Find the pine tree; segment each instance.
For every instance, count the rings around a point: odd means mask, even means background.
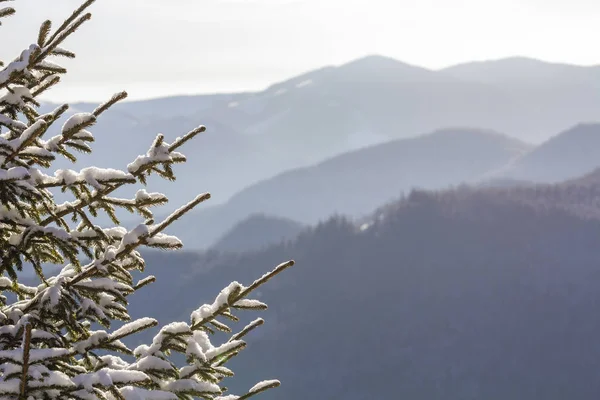
[[[39,114],[38,96],[58,83],[66,70],[49,59],[60,57],[74,58],[74,54],[62,47],[65,40],[92,16],[87,11],[93,0],[88,0],[56,29],[49,20],[42,24],[36,41],[12,61],[1,64],[0,77],[0,336],[0,399],[246,399],[278,385],[276,380],[260,382],[243,396],[227,395],[223,382],[234,374],[224,365],[245,347],[244,336],[264,322],[259,318],[234,334],[225,321],[239,321],[233,312],[239,310],[265,310],[266,304],[248,297],[253,291],[278,273],[293,265],[292,261],[280,265],[248,286],[234,282],[221,291],[212,304],[205,304],[192,313],[190,322],[173,323],[161,328],[151,344],[129,349],[121,340],[158,324],[156,320],[147,318],[132,321],[127,312],[128,297],[155,280],[151,275],[134,284],[133,271],[144,270],[145,263],[139,249],[146,247],[173,250],[183,246],[177,238],[163,233],[171,223],[211,196],[203,193],[158,224],[149,208],[167,203],[166,195],[139,189],[133,198],[119,198],[114,192],[129,185],[146,185],[148,176],[155,174],[174,181],[173,164],[186,162],[185,156],[178,151],[206,128],[201,126],[168,144],[160,133],[146,153],[129,164],[126,171],[92,167],[79,170],[56,170],[52,175],[46,174],[58,156],[76,163],[76,152],[90,153],[94,138],[88,129],[113,105],[126,97],[126,92],[119,93],[90,113],[76,113],[67,118],[68,105],[62,105],[47,114]],[[139,214],[145,221],[130,232],[119,225],[118,209]],[[39,280],[39,286],[28,286],[17,280],[24,268],[33,268]],[[54,196],[58,190],[74,195],[72,201],[57,205]],[[103,213],[109,216],[113,226],[102,227],[96,222]],[[48,278],[44,273],[48,264],[58,266],[56,275]],[[228,332],[227,339],[214,345],[216,331]],[[14,9],[7,7],[0,9],[0,17],[12,16]]]

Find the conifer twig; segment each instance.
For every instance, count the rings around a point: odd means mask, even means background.
[[[234,298],[224,304],[208,317],[196,322],[191,326],[191,330],[196,330],[213,320],[234,304],[238,301],[244,298],[251,292],[272,278],[295,264],[294,260],[290,260],[277,266],[274,270],[264,275],[255,281],[248,287],[235,296]]]
[[[70,23],[74,21],[84,10],[93,4],[96,0],[88,0],[84,3],[73,12],[70,17],[69,16],[46,42],[49,43],[51,42],[68,27]]]
[[[193,200],[184,206],[177,210],[171,214],[162,222],[154,227],[148,236],[152,237],[163,231],[165,229],[171,224],[199,204],[211,198],[210,193],[205,193],[198,196]]]
[[[60,211],[53,216],[48,217],[39,224],[41,226],[46,226],[56,221],[56,218],[61,218],[71,213],[82,209],[123,186],[125,182],[123,183],[118,183],[103,190],[99,190],[92,196],[88,197],[83,200],[79,199],[74,202],[73,206]],[[173,151],[198,134],[204,132],[206,129],[203,125],[189,132],[182,137],[175,140],[169,147],[169,151]],[[133,175],[138,177],[152,167],[148,166],[142,168]]]
[[[152,230],[147,237],[151,237],[155,236],[176,220],[202,202],[211,198],[209,192],[196,197],[194,200],[174,212],[161,223]],[[69,287],[93,275],[97,271],[98,265],[91,264],[88,268],[84,270],[67,283],[64,285]],[[136,242],[123,247],[124,248],[115,255],[115,259],[119,259],[128,254],[134,249],[144,243],[144,238],[141,238]],[[99,265],[104,266],[114,261],[103,260]]]

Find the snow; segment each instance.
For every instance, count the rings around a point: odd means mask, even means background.
[[[0,181],[10,181],[27,179],[30,177],[28,169],[23,167],[14,167],[7,170],[0,169]]]
[[[80,129],[73,137],[74,139],[78,139],[93,140],[94,138],[93,134],[91,132],[84,129]]]
[[[3,290],[11,287],[13,283],[12,282],[9,278],[5,277],[0,277],[0,290]]]
[[[47,60],[43,60],[35,65],[41,69],[51,71],[64,71],[63,67],[53,62]]]
[[[12,92],[8,90],[6,92],[3,96],[0,96],[0,103],[4,103],[19,107],[25,107],[27,101],[33,97],[28,87],[22,86],[13,86],[10,88]]]
[[[228,299],[231,293],[237,290],[242,290],[245,288],[237,282],[233,282],[228,286],[222,290],[213,303],[214,304],[209,305],[205,304],[193,312],[191,316],[193,322],[198,322],[212,316],[223,306],[228,303]]]
[[[47,141],[42,143],[47,150],[52,151],[56,151],[60,150],[58,145],[61,141],[63,137],[61,136],[63,135],[56,135],[51,138]]]
[[[31,44],[28,49],[24,50],[21,54],[19,59],[8,64],[5,68],[0,71],[0,86],[5,85],[9,80],[12,74],[18,72],[25,72],[28,66],[30,57],[33,52],[40,48],[35,44]]]
[[[88,350],[94,347],[99,345],[100,343],[109,339],[108,333],[104,331],[96,331],[91,333],[90,337],[77,343],[73,347],[73,351],[79,354],[84,354]]]
[[[107,317],[103,310],[93,301],[87,298],[83,298],[81,302],[81,310],[80,315],[93,316],[98,318],[102,320],[107,319]],[[85,347],[76,347],[76,351],[80,353],[85,352]]]
[[[125,323],[116,330],[91,330],[95,323],[129,319],[126,297],[132,293],[133,269],[143,265],[143,258],[135,248],[139,245],[174,248],[183,245],[177,237],[162,233],[163,225],[140,224],[131,230],[118,226],[108,227],[96,225],[86,206],[101,207],[103,199],[114,206],[136,207],[141,210],[169,201],[164,194],[138,190],[133,198],[111,198],[109,192],[123,183],[137,183],[138,173],[155,164],[184,161],[185,157],[159,138],[144,155],[138,156],[124,171],[110,168],[87,167],[80,170],[64,169],[49,172],[43,164],[28,165],[26,157],[13,159],[0,169],[0,185],[6,185],[18,198],[26,191],[44,196],[50,213],[70,214],[76,206],[89,215],[90,221],[82,217],[58,225],[44,210],[39,218],[34,211],[47,205],[24,197],[19,200],[32,208],[20,213],[12,200],[0,207],[0,228],[9,251],[21,246],[24,254],[38,250],[50,255],[65,253],[65,245],[82,261],[86,256],[80,249],[85,245],[93,253],[80,270],[77,263],[61,265],[61,272],[32,288],[0,276],[0,290],[11,291],[18,286],[19,298],[3,308],[0,314],[0,335],[7,345],[0,348],[0,398],[18,397],[25,342],[24,325],[34,324],[29,359],[28,399],[54,398],[109,399],[145,399],[174,400],[191,392],[205,393],[205,397],[220,400],[238,400],[240,396],[223,396],[220,385],[196,377],[197,369],[215,363],[214,370],[205,372],[218,379],[233,376],[233,372],[219,363],[223,355],[239,351],[245,347],[245,342],[234,337],[222,344],[212,344],[207,332],[184,322],[171,323],[161,328],[150,345],[139,345],[133,353],[135,361],[107,353],[123,351],[128,355],[130,350],[119,340],[159,324],[154,318],[143,318]],[[86,128],[97,121],[92,113],[78,111],[67,118],[60,128],[60,134],[43,141],[41,135],[54,119],[66,111],[66,106],[57,108],[51,113],[39,115],[29,125],[0,113],[0,141],[4,154],[14,152],[51,161],[69,143],[87,149],[94,136]],[[11,73],[20,72],[31,78],[40,79],[44,73],[37,70],[27,71],[29,56],[39,48],[33,44],[21,57],[0,71],[0,101],[20,107],[36,107],[35,103],[29,104],[33,89],[8,82]],[[214,318],[227,307],[262,308],[267,306],[258,300],[240,299],[236,295],[246,288],[233,281],[217,295],[213,303],[204,305],[192,313],[192,322],[210,319],[214,325],[223,324]],[[84,187],[85,191],[74,201],[57,204],[53,202],[54,192]],[[169,350],[185,352],[191,364],[182,368],[171,362]],[[51,237],[50,250],[36,242],[36,235]],[[63,68],[50,62],[42,61],[39,67],[54,70]],[[249,107],[262,108],[266,99],[254,98]],[[91,350],[99,350],[103,355],[90,357],[89,364],[82,361]],[[241,105],[234,101],[230,107],[248,108],[245,101]],[[116,388],[121,394],[111,393],[107,388]],[[147,390],[154,383],[160,390]],[[63,263],[59,255],[52,261]],[[68,367],[58,362],[70,362]]]
[[[40,147],[28,146],[20,152],[21,155],[25,155],[32,156],[42,157],[50,159],[54,157],[51,151],[45,148]]]
[[[123,369],[127,368],[130,364],[121,358],[117,356],[109,355],[99,356],[101,362],[105,364],[107,368],[120,370]]]
[[[239,106],[239,102],[235,101],[231,102],[228,105],[229,108],[234,108]]]
[[[89,113],[76,113],[67,119],[67,121],[63,124],[62,131],[63,135],[66,133],[83,126],[87,126],[92,123],[95,122],[96,118],[93,114]]]
[[[101,385],[107,387],[113,386],[114,384],[125,383],[140,383],[150,381],[149,377],[144,373],[140,371],[122,370],[117,370],[106,368],[100,370],[93,373],[79,375],[72,378],[73,382],[77,385],[86,388],[92,388],[92,385]]]
[[[15,150],[20,149],[23,145],[23,144],[27,142],[45,126],[46,126],[46,122],[43,120],[38,120],[22,132],[18,138],[9,141],[9,145]]]
[[[171,162],[176,159],[186,159],[180,152],[171,152],[167,143],[163,142],[160,146],[152,146],[145,155],[138,156],[132,163],[128,164],[127,169],[131,174],[135,174],[149,165],[160,162]]]
[[[124,182],[134,182],[135,178],[131,175],[123,171],[110,168],[87,167],[78,172],[68,169],[60,169],[54,172],[55,179],[52,179],[44,183],[51,184],[57,184],[69,186],[73,185],[86,183],[98,190],[103,189],[105,184]]]
[[[3,114],[0,114],[0,125],[3,125],[15,130],[20,131],[24,130],[28,127],[27,126],[26,124],[20,121],[11,119]]]
[[[203,362],[207,362],[209,360],[208,359],[204,351],[200,345],[194,338],[190,338],[187,342],[186,352],[186,356],[191,357],[198,359]]]
[[[167,198],[164,194],[155,192],[156,193],[150,193],[145,190],[146,189],[141,189],[136,192],[135,197],[135,201],[138,203],[144,203],[150,201],[165,201],[168,199]]]
[[[77,282],[76,286],[87,288],[99,290],[101,289],[107,291],[119,291],[130,292],[133,290],[130,286],[120,282],[117,282],[110,278],[95,278],[97,279],[86,281]]]
[[[259,392],[271,387],[278,386],[280,385],[280,381],[276,380],[265,380],[258,383],[249,390],[249,393],[254,393]]]
[[[203,381],[199,381],[194,379],[181,379],[168,383],[161,389],[171,391],[176,393],[179,392],[196,391],[202,393],[221,393],[221,390],[219,386],[213,383]]]
[[[156,325],[158,323],[154,318],[141,318],[134,321],[126,324],[112,333],[111,336],[114,337],[119,337],[119,338],[127,336],[139,331],[149,328]]]
[[[51,358],[63,357],[69,354],[68,350],[64,348],[46,348],[42,349],[30,349],[29,356],[29,362],[33,364],[42,361],[46,361]],[[18,363],[23,363],[23,349],[19,349],[9,350],[0,350],[0,360],[6,361],[10,361]]]
[[[75,386],[74,384],[67,375],[59,371],[51,371],[50,375],[41,380],[37,381],[31,381],[27,384],[30,389],[41,388],[45,391],[49,385],[50,386],[63,387],[63,388]]]
[[[212,348],[205,352],[206,357],[211,361],[221,356],[222,355],[226,354],[235,349],[245,347],[245,342],[241,340],[233,340],[223,344],[218,347]]]
[[[264,309],[268,308],[266,304],[258,300],[250,299],[241,299],[234,304],[235,307],[244,308],[254,309],[259,308]]]
[[[61,299],[63,289],[64,279],[65,278],[61,277],[56,280],[54,284],[49,287],[44,291],[41,299],[42,303],[48,302],[50,309],[55,310],[59,303]]]
[[[313,81],[310,79],[303,81],[295,85],[296,88],[300,88],[305,87],[309,85],[313,84]]]
[[[159,332],[153,339],[152,345],[141,345],[136,348],[133,353],[137,357],[143,357],[153,355],[159,351],[164,341],[172,336],[176,336],[182,334],[186,334],[190,332],[190,328],[187,323],[181,322],[173,322],[161,328]]]
[[[148,238],[147,241],[148,245],[155,246],[161,246],[176,247],[180,247],[184,244],[175,236],[173,236],[161,233],[158,233],[153,236]]]
[[[193,338],[198,345],[202,350],[203,354],[210,350],[214,349],[214,346],[211,344],[210,339],[207,333],[203,331],[197,331],[193,333]]]
[[[118,248],[117,253],[124,251],[126,247],[137,243],[143,238],[149,236],[149,227],[145,224],[139,224],[138,226],[124,235]]]
[[[173,365],[169,362],[158,357],[150,355],[142,358],[128,368],[143,371],[160,371],[158,370],[167,371],[173,371]]]

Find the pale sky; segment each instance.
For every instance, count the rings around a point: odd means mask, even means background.
[[[98,0],[91,8],[94,17],[67,42],[66,47],[77,53],[78,59],[62,63],[70,70],[64,81],[50,94],[54,100],[101,100],[118,90],[127,89],[132,99],[154,97],[172,94],[224,92],[262,89],[270,84],[325,65],[336,65],[370,54],[389,56],[408,63],[434,69],[466,61],[492,59],[518,55],[582,65],[600,64],[600,0]],[[0,26],[0,58],[12,58],[36,38],[39,24],[50,17],[57,27],[82,0],[17,0],[12,3],[19,13]]]

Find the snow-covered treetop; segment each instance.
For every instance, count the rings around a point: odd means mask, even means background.
[[[55,159],[62,156],[76,164],[76,152],[91,153],[94,137],[90,130],[103,113],[127,95],[123,91],[89,113],[77,113],[65,120],[62,116],[70,108],[65,104],[46,114],[39,114],[38,96],[58,83],[66,70],[52,60],[58,57],[76,57],[73,53],[61,47],[66,39],[92,16],[85,12],[94,1],[88,0],[54,30],[51,21],[43,22],[36,40],[16,58],[0,65],[0,274],[0,293],[13,292],[14,302],[0,295],[0,399],[181,399],[202,398],[216,400],[246,399],[278,385],[278,381],[262,381],[241,396],[228,395],[220,382],[234,374],[224,365],[245,347],[244,336],[264,322],[257,319],[221,344],[212,344],[211,337],[215,331],[233,332],[220,318],[236,322],[233,310],[265,310],[266,304],[248,297],[254,289],[294,263],[282,264],[247,287],[235,282],[222,290],[213,303],[202,306],[192,313],[189,322],[174,323],[161,328],[151,344],[129,349],[121,340],[158,324],[150,318],[131,321],[127,311],[127,298],[155,280],[151,276],[135,283],[131,271],[144,269],[144,260],[139,251],[142,246],[172,250],[182,247],[180,240],[165,233],[170,224],[211,196],[203,193],[174,212],[162,222],[155,223],[151,208],[167,203],[167,196],[140,188],[133,198],[120,198],[114,194],[119,188],[129,185],[146,185],[148,175],[155,174],[174,181],[173,164],[185,162],[186,158],[180,151],[184,144],[206,129],[201,126],[168,143],[160,133],[144,154],[139,156],[123,169],[103,168],[61,169],[50,172]],[[131,230],[120,227],[117,208],[142,215],[146,221]],[[18,271],[32,267],[40,279],[39,285],[31,287],[18,282]],[[73,200],[57,205],[55,191],[72,192]],[[108,214],[113,226],[101,226],[94,222],[99,213]],[[57,265],[61,272],[51,277],[44,276],[43,265]],[[170,357],[172,353],[184,354],[188,364],[179,367]],[[0,18],[13,15],[14,8],[0,8]],[[125,325],[111,331],[113,321],[126,321]],[[94,325],[102,326],[105,330],[91,330]]]

